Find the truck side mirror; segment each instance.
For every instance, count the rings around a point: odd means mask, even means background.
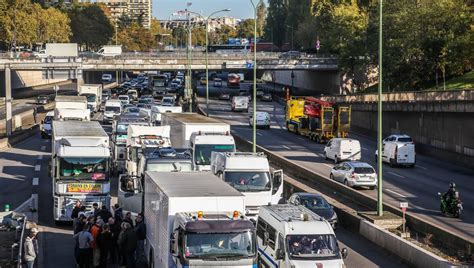
[[[348,253],[347,248],[343,248],[341,251],[341,255],[343,259],[344,258],[345,259],[348,255]]]
[[[281,170],[276,170],[278,171],[274,171],[272,179],[273,179],[273,184],[272,195],[276,194],[278,191],[282,183],[283,179],[283,171]]]
[[[284,260],[285,258],[285,251],[284,253],[283,249],[280,248],[276,250],[276,252],[275,256],[277,260]]]

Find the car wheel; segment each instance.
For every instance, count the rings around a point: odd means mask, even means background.
[[[332,173],[330,175],[330,180],[334,180],[334,177]]]
[[[339,163],[339,159],[336,154],[334,157],[334,163],[337,164]]]
[[[375,186],[371,186],[370,185],[369,190],[374,190],[375,188]]]
[[[349,188],[349,184],[346,178],[344,181],[344,185],[348,186]]]

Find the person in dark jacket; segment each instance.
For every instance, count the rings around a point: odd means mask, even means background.
[[[110,211],[109,211],[105,205],[104,204],[101,208],[101,210],[97,213],[97,217],[101,217],[101,218],[104,222],[108,222],[108,219],[113,216],[112,215]]]
[[[114,241],[113,234],[110,230],[110,226],[108,224],[104,224],[102,232],[98,235],[97,242],[97,244],[100,251],[100,262],[99,267],[107,268],[107,261],[109,257],[110,256],[114,246]]]
[[[100,210],[98,205],[97,203],[93,203],[92,208],[93,216],[96,217],[97,217],[97,214],[99,211]]]
[[[114,207],[114,218],[116,223],[121,224],[123,220],[123,210],[120,206],[119,204],[115,204]]]
[[[127,212],[125,218],[124,220],[123,218],[123,222],[126,222],[130,224],[133,229],[134,226],[133,221],[131,216],[131,212]]]
[[[129,223],[125,222],[122,224],[124,225],[124,229],[120,235],[119,238],[118,244],[125,257],[125,263],[127,268],[135,268],[135,253],[138,239],[135,231]]]
[[[78,200],[76,200],[75,205],[73,209],[71,215],[71,217],[74,221],[74,219],[78,218],[78,215],[81,210],[81,202]]]
[[[110,253],[110,257],[112,261],[112,263],[115,263],[117,259],[119,250],[118,247],[118,238],[121,231],[121,229],[120,224],[115,221],[114,218],[109,218],[108,223],[110,230],[113,235],[113,249]]]
[[[143,218],[143,214],[141,213],[139,214],[138,214],[135,220],[136,224],[135,230],[137,235],[138,242],[137,243],[137,247],[136,254],[137,262],[142,262],[146,263],[146,257],[144,251],[144,241],[146,237],[146,226]]]

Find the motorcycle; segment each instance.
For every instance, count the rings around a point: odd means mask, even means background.
[[[439,195],[441,200],[440,209],[442,214],[445,215],[449,214],[457,218],[459,218],[463,209],[463,204],[459,197],[459,195],[456,191],[456,198],[455,198],[448,200],[444,199],[441,193],[438,192],[438,197]]]

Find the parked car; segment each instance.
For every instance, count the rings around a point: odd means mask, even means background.
[[[222,92],[219,94],[219,100],[230,100],[231,96],[230,93]]]
[[[206,85],[207,83],[207,81],[206,76],[205,78],[204,76],[200,78],[200,84],[202,85]]]
[[[270,129],[270,116],[268,112],[264,112],[258,111],[256,113],[256,124],[257,128],[260,127],[267,128],[265,129]],[[249,126],[253,126],[253,114],[251,113],[249,117]]]
[[[330,179],[338,181],[350,187],[367,187],[372,190],[377,186],[377,175],[375,169],[370,165],[366,163],[362,162],[355,161],[353,162],[345,162],[333,167],[330,174]]]
[[[342,161],[353,160],[351,161],[361,160],[361,148],[360,143],[358,140],[347,138],[332,138],[326,145],[324,149],[324,153],[325,159],[332,159],[336,164]]]
[[[272,94],[270,93],[266,93],[261,96],[261,101],[272,102]]]
[[[37,96],[36,100],[36,104],[40,105],[44,105],[48,103],[49,103],[49,97],[45,95],[41,95]]]
[[[113,77],[112,76],[111,74],[103,74],[102,77],[102,82],[112,82]]]
[[[288,203],[296,205],[302,205],[314,212],[328,221],[335,230],[337,225],[338,219],[337,215],[333,208],[325,199],[321,194],[315,193],[297,192],[299,193],[293,193],[288,200]]]
[[[214,78],[213,85],[214,83],[214,87],[222,87],[223,83],[222,84],[222,79],[220,78]]]

